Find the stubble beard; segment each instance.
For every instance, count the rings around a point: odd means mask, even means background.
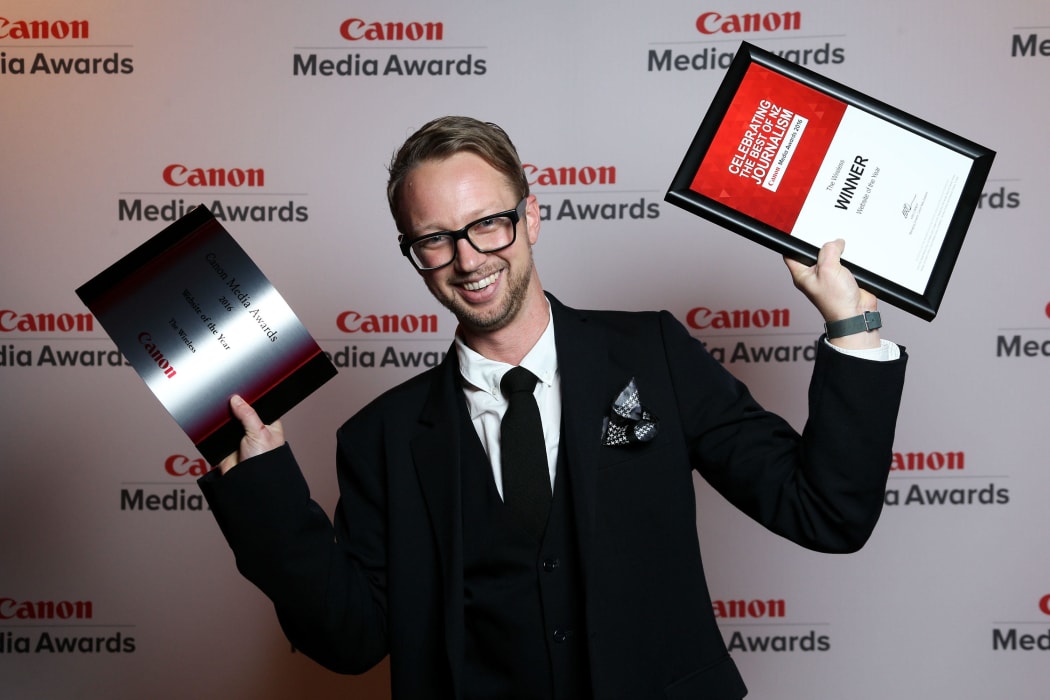
[[[444,306],[455,315],[459,323],[467,329],[477,332],[490,332],[502,329],[517,317],[527,298],[534,267],[534,262],[530,250],[525,266],[515,275],[506,268],[501,283],[507,285],[501,302],[497,308],[486,312],[477,311],[458,297],[455,292],[448,292],[430,285],[428,287],[435,298]]]

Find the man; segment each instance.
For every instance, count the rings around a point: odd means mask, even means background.
[[[531,254],[540,232],[539,210],[513,146],[501,129],[472,119],[451,116],[430,122],[409,138],[391,161],[388,197],[405,253],[431,292],[460,322],[446,362],[387,392],[347,422],[338,432],[339,503],[333,525],[312,500],[278,423],[266,427],[238,396],[230,404],[247,431],[240,449],[200,482],[242,572],[273,600],[282,627],[295,646],[332,670],[361,673],[389,654],[394,698],[741,698],[747,693],[716,626],[702,568],[696,529],[692,472],[697,470],[726,498],[769,529],[817,551],[851,552],[865,543],[881,510],[906,359],[874,329],[821,341],[810,390],[810,418],[802,435],[766,411],[667,313],[584,312],[569,308],[544,293]],[[517,448],[501,449],[500,422],[508,406],[499,386],[508,369],[521,365],[540,378],[535,389],[547,457],[539,524],[518,501]],[[839,263],[842,241],[824,246],[814,267],[787,261],[794,281],[834,329],[836,323],[875,311],[876,302]]]

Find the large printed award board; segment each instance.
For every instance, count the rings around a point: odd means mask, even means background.
[[[256,409],[265,424],[274,421],[336,374],[336,369],[267,278],[206,207],[201,204],[76,290],[130,363],[208,461],[213,465],[237,449],[243,430],[228,410],[230,395],[239,394]]]
[[[991,151],[745,42],[738,51],[667,193],[666,200],[792,258],[812,264],[821,245],[839,237],[846,241],[842,263],[853,272],[859,284],[881,298],[929,321],[935,317],[995,154]]]

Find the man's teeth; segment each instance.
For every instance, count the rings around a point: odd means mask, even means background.
[[[479,281],[466,283],[462,286],[469,291],[478,291],[485,288],[496,281],[500,273],[495,273]]]

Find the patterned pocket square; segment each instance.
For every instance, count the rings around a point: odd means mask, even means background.
[[[603,446],[626,446],[651,441],[657,434],[659,420],[642,405],[635,379],[632,377],[613,402],[610,415],[604,419],[602,441]]]

